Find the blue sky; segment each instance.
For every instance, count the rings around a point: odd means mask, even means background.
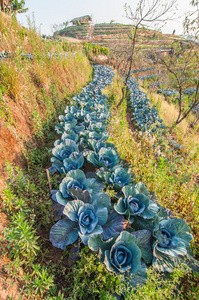
[[[92,16],[94,22],[97,23],[109,22],[112,20],[122,23],[126,24],[130,24],[129,20],[125,16],[124,5],[126,2],[131,5],[132,8],[136,6],[137,0],[83,0],[55,0],[26,0],[26,5],[29,9],[27,13],[18,15],[18,19],[21,24],[25,26],[27,25],[27,17],[28,15],[31,19],[34,12],[34,16],[37,28],[40,28],[40,33],[45,34],[52,35],[53,32],[52,27],[53,24],[59,24],[66,21],[69,21],[74,18],[88,14]],[[176,21],[169,21],[162,29],[162,33],[172,33],[175,28],[177,34],[182,34],[182,22],[183,18],[178,17]],[[191,0],[177,0],[178,6],[177,16],[182,15],[188,12],[192,8],[189,4]]]

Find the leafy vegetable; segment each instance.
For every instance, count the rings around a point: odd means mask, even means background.
[[[83,166],[84,162],[84,157],[82,153],[74,152],[68,157],[70,158],[65,158],[63,161],[64,173],[66,173],[70,171],[70,170],[74,170],[79,169]]]
[[[98,171],[97,174],[98,177],[109,186],[114,189],[118,191],[119,191],[126,185],[127,185],[133,181],[134,175],[131,170],[126,168],[124,169],[122,165],[117,166],[113,167],[111,171],[104,171],[103,168]]]
[[[89,178],[87,179],[83,171],[81,170],[72,170],[67,173],[65,178],[62,181],[59,187],[59,191],[56,194],[56,199],[54,196],[53,200],[63,205],[64,205],[68,202],[68,198],[71,198],[73,194],[69,193],[72,188],[83,190],[81,191],[86,190],[92,195],[94,195],[100,192],[104,189],[104,184],[97,179],[93,178]]]
[[[79,235],[85,246],[88,242],[88,239],[92,236],[103,232],[103,225],[105,225],[108,219],[108,214],[110,210],[110,197],[106,194],[98,194],[93,197],[92,203],[85,203],[80,200],[74,200],[67,203],[64,208],[63,213],[69,219],[64,219],[59,221],[51,228],[50,235],[50,239],[53,245],[64,250],[66,246],[76,241]]]
[[[144,184],[138,183],[139,184],[123,186],[122,191],[125,197],[120,198],[118,201],[117,205],[114,206],[114,208],[118,213],[123,215],[128,213],[129,217],[128,216],[129,223],[133,223],[136,218],[140,217],[144,219],[150,219],[154,218],[159,209],[159,205],[158,205],[154,202],[150,200],[149,199],[149,193]]]
[[[87,161],[98,167],[103,167],[109,169],[113,168],[114,166],[120,162],[120,158],[119,154],[116,150],[108,148],[101,148],[98,153],[94,152],[88,154],[87,159]]]
[[[153,266],[160,271],[166,272],[172,272],[178,261],[178,255],[185,256],[187,253],[187,247],[189,247],[189,244],[193,237],[190,232],[190,228],[184,220],[173,218],[175,219],[164,220],[160,221],[154,228],[154,236],[156,240],[153,246],[154,259],[153,260]]]
[[[145,284],[147,276],[146,272],[147,268],[141,261],[141,252],[137,244],[136,238],[130,233],[126,231],[122,231],[118,237],[110,239],[107,241],[103,241],[100,235],[96,235],[91,237],[88,242],[89,248],[94,251],[99,251],[99,255],[100,259],[106,266],[109,271],[114,273],[118,275],[123,274],[131,281],[132,286],[136,286],[138,284]]]
[[[56,168],[59,172],[63,173],[64,172],[63,167],[63,161],[65,158],[69,158],[70,155],[74,152],[79,152],[77,144],[73,141],[69,139],[66,139],[61,143],[56,146],[52,149],[52,154],[55,156],[51,158],[52,166]]]

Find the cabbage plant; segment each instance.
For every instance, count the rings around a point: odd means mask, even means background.
[[[74,125],[69,123],[65,123],[64,130],[64,131],[68,133],[71,132],[72,129],[76,134],[80,134],[79,133],[84,131],[85,130],[85,126],[83,124],[79,125]]]
[[[64,109],[65,114],[66,114],[70,113],[74,115],[75,113],[75,116],[78,111],[78,108],[73,105],[71,106],[66,106],[65,111]]]
[[[103,167],[107,169],[111,169],[112,168],[120,162],[120,156],[118,152],[114,149],[108,148],[101,148],[98,153],[94,152],[89,153],[86,158],[87,158],[87,161],[91,163],[97,167]]]
[[[74,132],[73,130],[68,130],[62,134],[61,139],[62,140],[70,139],[76,142],[77,143],[79,136],[79,134]]]
[[[72,140],[77,143],[79,138],[79,134],[77,134],[72,130],[68,130],[68,131],[63,133],[61,137],[61,139],[55,141],[54,143],[54,147],[55,147],[60,144],[64,142],[64,140],[68,139]]]
[[[65,158],[69,158],[70,155],[74,152],[79,152],[78,147],[78,146],[73,140],[67,139],[65,140],[53,148],[52,151],[53,157],[51,158],[52,166],[56,168],[59,172],[63,173],[64,172],[63,167],[63,161]]]
[[[77,123],[77,119],[75,115],[75,113],[67,113],[64,115],[60,115],[59,118],[60,121],[66,123],[73,123],[71,124],[75,123],[75,124]]]
[[[77,123],[78,121],[76,115],[76,113],[74,113],[68,112],[70,113],[66,113],[64,117],[64,115],[60,115],[59,118],[60,122],[56,124],[55,129],[57,132],[58,133],[62,133],[66,124],[69,124],[74,127]]]
[[[92,178],[86,178],[86,177],[83,171],[78,169],[79,170],[72,170],[67,173],[65,178],[61,182],[59,187],[59,191],[55,194],[53,196],[53,200],[57,202],[62,205],[66,205],[68,201],[72,196],[71,192],[69,191],[73,188],[81,190],[87,190],[92,196],[100,192],[104,189],[104,184],[100,181],[98,179]]]
[[[88,130],[93,131],[95,131],[99,133],[101,132],[105,132],[106,130],[106,126],[102,124],[104,123],[99,122],[95,122],[91,121],[88,127]]]
[[[163,272],[167,271],[168,272],[172,272],[174,268],[178,263],[178,257],[187,255],[187,248],[190,242],[193,238],[190,232],[190,229],[185,220],[175,218],[173,219],[169,219],[160,221],[155,227],[153,232],[155,240],[153,247],[153,256],[154,254],[153,262],[153,266],[158,270]]]
[[[99,251],[99,258],[105,265],[110,272],[114,272],[117,276],[123,274],[127,280],[134,288],[139,284],[143,284],[146,282],[147,276],[146,272],[147,268],[145,264],[141,262],[141,258],[142,254],[140,248],[138,247],[136,238],[130,233],[126,231],[122,231],[117,238],[112,238],[106,241],[102,241],[101,235],[96,235],[89,238],[88,245],[91,250],[96,252]]]
[[[82,153],[74,152],[72,153],[71,153],[69,157],[64,159],[63,162],[63,169],[64,173],[68,173],[69,171],[79,169],[83,166],[84,162],[84,157]]]
[[[119,199],[117,204],[113,207],[117,212],[118,213],[124,215],[128,215],[128,219],[129,223],[134,223],[135,219],[139,225],[139,218],[140,219],[149,220],[154,218],[160,208],[158,204],[157,204],[153,201],[149,200],[149,193],[146,187],[143,183],[136,183],[138,184],[124,186],[122,189],[124,196]],[[140,225],[141,227],[141,223],[143,224],[144,223],[140,221]],[[141,229],[143,228],[138,228]]]
[[[88,137],[89,135],[89,139],[91,139],[99,141],[104,141],[108,139],[108,135],[103,132],[91,131],[90,130]]]
[[[88,140],[89,144],[89,148],[97,153],[99,152],[101,148],[111,149],[115,149],[113,150],[117,151],[117,147],[114,144],[109,142],[99,141],[92,139],[90,139]]]
[[[110,115],[105,114],[107,113],[102,113],[95,112],[91,113],[87,114],[89,113],[87,113],[84,119],[84,122],[89,125],[90,122],[100,122],[104,124],[106,123],[109,116]]]
[[[110,211],[110,198],[107,194],[103,193],[104,194],[98,194],[93,197],[91,203],[86,203],[80,200],[74,200],[67,203],[64,208],[63,213],[67,218],[63,219],[59,221],[54,225],[52,227],[50,231],[50,240],[54,246],[58,248],[65,249],[67,245],[69,245],[75,242],[79,236],[84,244],[87,245],[89,238],[94,235],[103,233],[103,225],[105,225],[108,219],[108,215]],[[115,232],[114,228],[109,232]],[[112,225],[109,221],[109,226]],[[113,226],[118,226],[114,223]]]
[[[135,176],[132,171],[131,169],[125,168],[124,169],[122,165],[117,166],[113,167],[111,171],[104,171],[104,169],[103,168],[98,171],[96,175],[105,183],[113,189],[120,191],[125,185],[129,185],[133,180]]]
[[[83,130],[85,131],[80,134],[80,140],[82,140],[82,139],[88,144],[89,144],[88,141],[89,140],[102,141],[104,141],[108,139],[108,135],[103,132],[99,132],[87,130]]]
[[[77,119],[85,124],[86,124],[85,119],[88,114],[92,116],[96,114],[95,113],[93,110],[92,112],[87,108],[83,108],[85,109],[81,109],[77,111],[76,115]]]

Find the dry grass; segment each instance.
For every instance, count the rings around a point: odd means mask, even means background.
[[[0,51],[6,50],[11,52],[11,57],[7,59],[0,59],[0,159],[0,178],[6,159],[22,167],[20,160],[25,143],[35,135],[41,136],[42,128],[46,126],[61,113],[63,113],[65,107],[69,102],[71,97],[74,93],[78,93],[81,88],[88,83],[91,75],[92,69],[88,60],[81,50],[79,43],[77,49],[73,44],[73,48],[65,43],[63,49],[63,42],[55,41],[45,41],[33,30],[29,30],[18,25],[16,21],[9,16],[0,12]],[[53,57],[49,59],[48,53],[62,53],[70,51],[70,55],[60,58]],[[33,53],[33,60],[26,58],[22,58],[21,53]],[[75,53],[71,53],[72,49]]]
[[[187,152],[192,152],[196,153],[198,151],[199,147],[199,124],[196,125],[194,129],[193,130],[190,126],[190,122],[191,123],[195,117],[191,114],[178,125],[176,127],[172,127],[176,120],[178,115],[178,110],[175,106],[175,105],[164,100],[164,96],[155,93],[151,93],[147,92],[149,98],[152,102],[158,108],[160,117],[163,119],[166,126],[172,128],[172,132],[175,136],[176,142],[178,142],[182,144],[185,148]]]

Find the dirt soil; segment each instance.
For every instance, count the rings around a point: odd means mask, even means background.
[[[82,43],[82,40],[76,39],[77,38],[67,37],[62,37],[60,38],[68,41],[68,42],[77,43]]]
[[[25,161],[21,159],[24,142],[30,139],[32,133],[31,122],[28,112],[25,107],[24,110],[21,106],[17,106],[13,101],[6,100],[10,103],[9,104],[11,110],[13,126],[8,125],[4,122],[0,123],[0,195],[5,186],[6,176],[4,172],[6,160],[23,169]]]

